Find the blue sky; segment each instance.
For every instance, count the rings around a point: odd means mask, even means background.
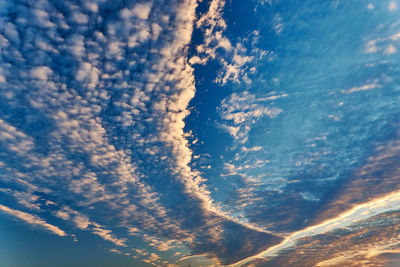
[[[398,219],[399,189],[399,93],[400,3],[396,0],[372,1],[318,1],[270,0],[230,1],[221,0],[61,1],[53,0],[23,1],[0,0],[0,261],[5,266],[255,266],[342,266],[362,261],[366,264],[392,266],[399,258]]]

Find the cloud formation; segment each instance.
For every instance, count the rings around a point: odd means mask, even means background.
[[[243,224],[219,210],[214,204],[199,172],[190,167],[192,155],[184,129],[184,120],[189,113],[188,105],[195,93],[193,69],[187,60],[189,44],[191,40],[197,2],[188,0],[170,1],[145,1],[125,3],[101,1],[67,1],[61,2],[39,1],[29,4],[25,1],[10,3],[0,11],[5,23],[0,29],[1,55],[0,100],[2,104],[0,126],[1,165],[8,175],[1,178],[4,194],[17,199],[16,206],[56,217],[72,231],[89,231],[119,247],[119,251],[130,248],[131,229],[139,229],[134,234],[154,249],[143,260],[149,262],[162,262],[156,252],[169,250],[177,246],[185,246],[195,253],[204,253],[222,263],[230,263],[278,242],[279,238],[262,229]],[[35,224],[43,224],[47,228],[62,235],[56,226],[51,226],[32,215],[16,212],[3,206],[2,210]],[[242,65],[250,60],[236,56],[235,62]],[[221,12],[222,1],[214,12]],[[161,246],[163,240],[170,245]]]
[[[77,240],[82,230],[102,238],[110,252],[129,256],[147,263],[166,266],[198,258],[215,265],[254,262],[252,256],[269,256],[260,263],[282,262],[288,249],[293,259],[297,253],[330,247],[323,242],[338,230],[346,234],[334,240],[347,242],[361,232],[342,228],[360,225],[369,231],[373,228],[357,221],[362,218],[377,222],[398,205],[398,196],[388,195],[397,189],[399,142],[391,134],[398,116],[397,80],[391,77],[398,71],[393,56],[397,53],[400,37],[396,24],[384,35],[372,33],[360,41],[356,68],[348,62],[350,53],[345,38],[338,38],[335,46],[320,46],[321,40],[332,42],[331,31],[341,36],[347,28],[336,33],[337,24],[326,26],[325,21],[347,21],[348,17],[339,14],[345,4],[305,3],[299,2],[293,10],[284,8],[281,1],[249,1],[271,13],[270,25],[246,31],[246,35],[236,36],[227,32],[236,24],[226,18],[226,12],[236,11],[230,1],[218,0],[204,1],[176,0],[107,1],[103,0],[73,1],[0,1],[0,210],[4,213],[58,235]],[[196,161],[204,160],[202,148],[203,140],[188,142],[195,134],[186,122],[191,111],[199,112],[189,103],[196,102],[197,71],[207,67],[218,65],[217,70],[205,74],[219,91],[211,95],[215,101],[209,106],[215,118],[206,117],[233,138],[228,138],[219,131],[208,133],[213,144],[220,142],[228,145],[208,157],[214,162],[205,168],[197,168]],[[380,242],[371,240],[376,253],[369,257],[397,251],[394,236]],[[328,264],[345,260],[350,255],[335,251],[335,257],[310,258],[305,264]],[[277,49],[273,57],[265,59],[270,52],[257,47],[260,41]],[[327,15],[307,25],[311,13],[322,13]],[[371,95],[379,99],[371,105],[358,101]],[[396,12],[392,2],[385,3],[384,11]],[[375,12],[379,6],[368,7],[363,3],[364,12]],[[374,61],[375,56],[383,56],[384,64]],[[283,38],[269,43],[269,36]],[[364,70],[362,79],[356,79],[360,69]],[[358,38],[346,32],[352,41]],[[257,73],[259,68],[269,71]],[[297,38],[293,33],[303,33]]]
[[[50,224],[45,221],[37,216],[28,213],[13,209],[3,205],[0,205],[0,210],[5,213],[16,218],[17,218],[30,225],[40,227],[60,236],[67,236],[67,234],[62,230],[56,226]]]
[[[221,128],[225,130],[238,142],[242,144],[246,142],[252,125],[264,117],[268,117],[273,118],[280,114],[282,110],[270,104],[269,106],[268,102],[277,98],[277,96],[257,98],[255,94],[251,94],[246,91],[239,94],[235,93],[221,101],[219,109],[222,121]]]
[[[215,80],[219,84],[224,85],[228,82],[239,83],[243,82],[248,83],[252,82],[248,74],[255,73],[255,62],[267,55],[267,52],[256,47],[259,36],[259,32],[255,30],[247,37],[240,38],[236,40],[236,44],[226,36],[227,25],[223,13],[226,4],[226,0],[211,0],[209,6],[208,11],[201,15],[196,22],[196,26],[203,34],[203,42],[197,46],[195,54],[190,58],[189,63],[193,65],[198,64],[204,65],[211,60],[215,60],[220,64],[221,68]],[[248,49],[248,43],[251,43],[251,49]]]

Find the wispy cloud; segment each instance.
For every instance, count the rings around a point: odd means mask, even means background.
[[[397,53],[397,48],[399,44],[400,33],[396,31],[395,27],[392,31],[392,34],[388,35],[387,32],[384,37],[379,37],[370,39],[366,44],[365,52],[370,54],[380,52],[386,55],[389,55]]]
[[[378,83],[370,83],[372,84],[367,84],[362,86],[354,87],[346,90],[342,90],[342,93],[349,94],[356,92],[365,91],[366,91],[374,89],[381,87]]]
[[[287,248],[265,258],[254,260],[244,266],[253,266],[278,265],[283,267],[296,265],[303,266],[347,266],[356,265],[362,262],[363,265],[380,266],[392,266],[396,264],[396,256],[398,256],[400,243],[396,233],[398,230],[399,214],[397,210],[392,212],[386,212],[354,223],[343,228],[339,227],[329,232],[305,237],[298,239],[293,246]]]
[[[322,234],[347,227],[355,223],[372,217],[385,212],[397,210],[397,207],[400,202],[400,192],[394,192],[379,198],[373,199],[365,203],[360,204],[336,217],[315,225],[293,233],[289,236],[281,243],[275,246],[269,248],[265,251],[259,254],[242,261],[238,262],[232,266],[239,266],[249,262],[258,258],[272,257],[277,256],[279,252],[296,245],[297,241],[303,238],[310,237]]]
[[[239,265],[247,263],[259,258],[266,258],[270,260],[285,254],[290,247],[294,249],[301,244],[303,239],[314,237],[319,240],[318,236],[327,234],[359,224],[362,222],[365,227],[374,226],[373,219],[377,216],[385,216],[385,214],[396,211],[400,201],[400,195],[397,184],[399,174],[396,162],[398,157],[399,145],[399,140],[393,140],[386,143],[378,144],[374,153],[363,166],[353,173],[351,181],[343,185],[342,189],[338,190],[334,198],[320,208],[320,212],[316,214],[310,226],[295,232],[290,235],[281,243],[268,249],[262,253],[243,261],[238,262]],[[393,244],[394,240],[389,240],[382,236],[382,239],[376,240],[377,244],[371,241],[371,246],[382,246],[382,242],[386,244]],[[355,253],[352,253],[343,258],[338,258],[331,261],[343,261],[350,257],[355,257]],[[367,254],[367,248],[364,253],[359,252],[360,257]],[[346,239],[346,235],[341,232],[340,237]],[[340,250],[340,255],[344,256],[345,251]],[[321,259],[321,265],[330,263],[330,261],[324,263]],[[384,249],[376,249],[384,253]],[[316,260],[310,256],[309,260]],[[354,229],[359,229],[357,225]],[[372,251],[371,247],[368,251]]]
[[[249,133],[253,124],[264,117],[268,117],[273,118],[280,114],[282,110],[273,106],[272,104],[268,103],[269,98],[257,98],[255,94],[251,94],[246,91],[239,94],[235,93],[222,100],[219,109],[222,121],[221,128],[225,130],[238,142],[243,144],[247,141]]]
[[[232,40],[228,39],[225,33],[227,29],[227,24],[223,16],[223,11],[226,4],[226,0],[211,0],[208,11],[199,18],[196,22],[196,27],[202,31],[204,36],[204,42],[196,47],[196,54],[188,61],[192,64],[205,64],[211,60],[216,60],[221,64],[221,68],[215,81],[220,84],[223,85],[230,81],[237,83],[243,82],[250,83],[249,75],[255,72],[254,61],[260,60],[268,53],[254,46],[257,42],[259,35],[258,31],[253,31],[248,37],[243,38],[232,44]],[[252,49],[247,49],[246,43],[252,43]]]
[[[30,225],[42,228],[47,230],[57,235],[62,236],[67,236],[67,234],[62,230],[56,226],[50,224],[45,221],[39,217],[28,213],[13,209],[10,208],[6,206],[0,204],[0,210],[5,213],[9,215],[19,219]]]

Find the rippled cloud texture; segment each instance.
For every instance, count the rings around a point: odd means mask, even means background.
[[[49,234],[78,243],[95,236],[100,252],[129,259],[124,263],[133,266],[241,265],[260,266],[332,266],[362,261],[373,266],[377,262],[394,263],[399,252],[398,226],[399,178],[398,160],[400,155],[399,130],[400,98],[397,51],[400,46],[397,1],[337,3],[282,1],[213,1],[177,0],[110,1],[0,0],[0,215],[36,231],[37,236]],[[40,266],[49,266],[45,258]],[[350,17],[357,19],[349,26]],[[367,17],[372,21],[364,24]]]

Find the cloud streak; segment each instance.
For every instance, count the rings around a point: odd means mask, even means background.
[[[67,236],[67,234],[62,230],[56,226],[50,224],[45,221],[37,216],[28,213],[13,209],[3,205],[0,205],[0,210],[5,213],[13,217],[17,218],[30,225],[39,227],[47,230],[50,232],[59,236]]]
[[[374,199],[356,206],[350,210],[343,213],[336,217],[315,225],[293,233],[291,235],[284,239],[284,241],[277,245],[269,248],[265,251],[259,254],[233,264],[232,266],[240,266],[259,258],[271,257],[275,256],[280,252],[290,247],[295,246],[297,241],[306,237],[311,237],[347,227],[359,221],[364,220],[385,212],[397,210],[400,203],[400,192],[394,192],[382,197]]]

